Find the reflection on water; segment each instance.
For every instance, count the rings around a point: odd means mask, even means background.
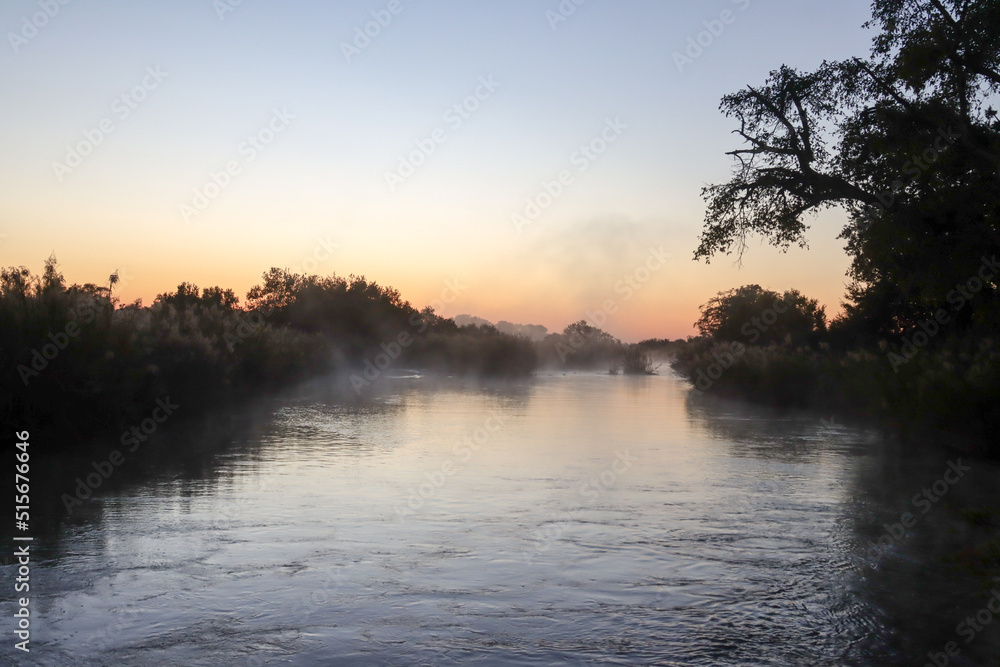
[[[182,665],[457,664],[864,665],[921,664],[954,639],[962,653],[949,664],[986,664],[998,654],[1000,622],[985,628],[967,645],[955,626],[989,602],[989,581],[950,558],[970,537],[958,510],[995,501],[996,466],[979,461],[903,534],[878,548],[881,535],[912,506],[913,496],[943,475],[955,453],[898,451],[872,432],[822,422],[814,415],[778,415],[748,406],[696,398],[673,376],[548,375],[517,385],[486,386],[403,377],[369,401],[347,404],[314,390],[272,404],[265,417],[210,430],[171,434],[71,519],[52,522],[48,560],[33,569],[33,652],[16,656],[21,665]],[[0,654],[14,654],[8,641]]]

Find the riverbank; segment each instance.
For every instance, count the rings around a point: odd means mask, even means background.
[[[1000,456],[1000,349],[992,339],[949,339],[933,350],[922,350],[899,363],[890,350],[867,350],[835,351],[827,347],[754,346],[699,337],[675,347],[671,366],[694,385],[694,390],[781,407],[815,409],[829,416],[880,422],[903,439],[935,439],[969,453],[993,457]]]
[[[274,269],[264,275],[263,283],[251,289],[243,306],[232,290],[181,283],[175,291],[158,295],[153,304],[120,304],[113,294],[116,276],[105,287],[92,284],[67,286],[52,259],[40,277],[22,267],[5,269],[0,276],[0,332],[4,344],[0,350],[0,412],[6,422],[34,432],[45,431],[51,441],[67,448],[90,437],[136,425],[148,432],[175,414],[191,417],[233,407],[318,376],[337,376],[359,396],[383,375],[400,368],[426,368],[449,374],[515,378],[529,374],[537,367],[537,353],[530,341],[486,327],[459,326],[428,308],[419,311],[392,289],[353,275],[349,278],[305,276]]]

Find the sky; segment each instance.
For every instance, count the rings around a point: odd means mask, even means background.
[[[838,313],[849,261],[838,238],[846,217],[834,209],[810,220],[809,248],[781,252],[754,240],[740,265],[733,256],[693,262],[705,212],[701,188],[730,178],[734,123],[717,110],[721,96],[761,82],[783,63],[808,71],[824,61],[869,53],[868,0],[721,0],[678,2],[643,0],[385,0],[344,2],[240,0],[176,0],[161,3],[88,0],[7,0],[0,8],[0,91],[0,265],[40,269],[53,251],[68,281],[103,283],[118,269],[122,301],[151,300],[182,281],[233,288],[242,297],[272,265],[315,274],[361,275],[396,288],[416,307],[431,305],[444,317],[467,313],[497,321],[541,324],[554,331],[583,318],[627,341],[690,336],[701,305],[718,292],[752,282],[780,291],[794,287]]]

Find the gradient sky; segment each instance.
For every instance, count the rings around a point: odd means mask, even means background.
[[[783,62],[803,69],[869,51],[868,0],[721,0],[690,2],[586,0],[557,24],[558,0],[400,1],[393,16],[389,0],[330,3],[251,0],[176,0],[169,2],[7,0],[0,8],[0,85],[5,99],[0,109],[0,265],[26,265],[36,272],[54,250],[70,282],[103,282],[114,269],[122,271],[122,300],[150,299],[183,281],[234,288],[241,296],[272,266],[361,275],[398,288],[418,308],[438,300],[439,312],[542,324],[555,331],[614,300],[617,310],[602,327],[625,340],[689,335],[700,305],[717,292],[749,282],[780,290],[794,287],[838,311],[848,262],[837,236],[845,218],[835,210],[813,219],[809,247],[784,253],[753,243],[740,268],[724,256],[709,264],[691,261],[703,221],[702,185],[729,179],[733,123],[717,112],[720,96],[762,80]],[[565,170],[572,179],[531,224],[516,230],[512,218]],[[733,20],[680,72],[674,56],[727,9]],[[390,187],[385,177],[437,130],[442,141],[403,182]],[[182,210],[231,161],[240,169],[203,209],[186,220]],[[631,296],[618,282],[644,265],[651,247],[671,255]],[[610,119],[628,127],[593,161],[577,152],[606,128]],[[348,59],[343,49],[374,16],[392,19]],[[105,135],[73,169],[61,170],[70,149],[99,133]],[[269,124],[281,129],[259,151],[246,141],[253,134],[268,140]],[[470,101],[465,119],[448,111],[477,92],[484,99]],[[449,280],[463,288],[450,302],[440,300]],[[23,27],[36,13],[37,34]]]

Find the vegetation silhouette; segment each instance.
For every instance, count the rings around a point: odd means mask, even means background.
[[[805,243],[805,215],[836,205],[847,211],[848,221],[841,233],[851,260],[844,312],[824,330],[822,312],[804,303],[771,332],[751,342],[737,332],[763,312],[756,285],[720,294],[704,306],[697,325],[702,335],[679,351],[674,366],[697,384],[699,371],[724,361],[728,368],[710,382],[711,390],[769,402],[815,405],[888,419],[905,431],[942,430],[983,441],[993,453],[1000,453],[996,435],[1000,426],[1000,352],[994,339],[1000,331],[1000,265],[995,258],[1000,247],[1000,121],[993,105],[1000,90],[1000,3],[996,0],[874,0],[869,28],[878,28],[869,57],[822,63],[813,73],[782,65],[760,86],[751,86],[722,98],[721,110],[740,124],[734,132],[746,143],[732,152],[736,167],[730,182],[705,187],[706,221],[695,258],[707,261],[719,254],[744,253],[749,235],[758,234],[780,249]],[[738,355],[726,340],[750,346]]]
[[[702,316],[694,324],[702,335],[725,341],[741,341],[756,344],[776,344],[783,343],[814,346],[825,336],[827,328],[824,308],[814,299],[808,299],[795,290],[789,290],[782,294],[762,288],[756,284],[743,286],[726,292],[721,292],[701,307]]]
[[[450,375],[495,378],[525,377],[541,366],[571,370],[621,368],[628,373],[654,373],[648,353],[582,321],[568,325],[561,334],[546,334],[544,326],[503,323],[505,331],[479,318],[463,316],[468,325],[438,316],[432,308],[416,309],[395,290],[359,276],[315,276],[272,267],[247,294],[244,306],[232,289],[182,282],[172,291],[160,293],[148,307],[139,300],[124,305],[113,291],[118,282],[117,272],[104,284],[67,285],[53,255],[38,276],[22,266],[0,270],[0,375],[0,408],[5,418],[35,432],[41,429],[80,440],[140,422],[161,398],[183,405],[182,415],[193,417],[272,393],[315,376],[331,375],[360,394],[383,375],[414,369]]]
[[[655,366],[650,353],[639,344],[625,346],[622,356],[621,369],[624,374],[629,375],[652,375],[656,373],[657,366]]]
[[[549,334],[540,342],[540,353],[545,365],[549,367],[571,370],[606,368],[619,361],[622,349],[622,343],[612,335],[596,327],[589,325],[584,319],[570,324],[560,334]]]
[[[202,289],[185,281],[173,291],[159,294],[151,305],[121,304],[113,292],[118,276],[113,273],[106,286],[67,284],[52,256],[38,277],[22,266],[0,270],[0,375],[0,409],[7,421],[33,431],[43,429],[80,439],[139,421],[162,397],[184,406],[183,414],[191,416],[277,390],[319,374],[363,374],[371,368],[419,368],[455,375],[514,377],[530,374],[537,366],[537,352],[527,338],[502,333],[491,327],[459,326],[428,308],[417,310],[395,290],[357,276],[308,276],[274,268],[264,274],[262,282],[249,290],[244,308],[233,291],[215,286]]]

